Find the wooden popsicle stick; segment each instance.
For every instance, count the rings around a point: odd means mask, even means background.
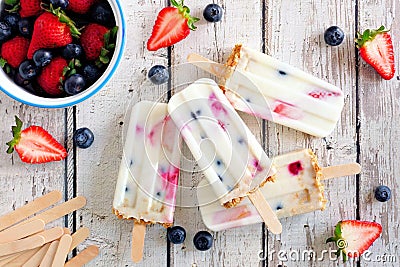
[[[24,238],[44,230],[45,224],[43,220],[34,220],[24,225],[17,225],[17,227],[15,227],[9,228],[1,232],[0,233],[0,243],[5,243],[13,241]]]
[[[48,243],[43,246],[27,261],[21,266],[24,267],[35,267],[39,266],[42,260],[46,254],[51,244],[52,243]]]
[[[190,63],[218,77],[225,77],[228,69],[228,67],[223,64],[218,63],[213,61],[194,53],[188,55],[187,60]]]
[[[146,225],[144,224],[136,223],[135,221],[134,226],[132,232],[132,240],[131,257],[133,261],[133,262],[137,263],[141,261],[143,257],[144,243],[146,229]]]
[[[93,245],[87,248],[74,257],[65,264],[64,267],[79,267],[83,266],[95,258],[99,253],[99,249],[97,246]]]
[[[61,200],[62,196],[61,192],[57,191],[53,191],[43,196],[38,198],[37,198],[31,202],[7,214],[0,217],[0,231],[1,231],[15,224],[44,209],[47,208]]]
[[[36,254],[36,252],[40,250],[41,247],[36,248],[31,250],[25,251],[22,254],[11,261],[9,263],[7,266],[16,266],[20,267],[21,266],[26,262],[32,257]]]
[[[64,229],[61,227],[55,227],[50,229],[49,229],[37,234],[36,235],[36,236],[40,236],[44,238],[45,239],[45,243],[49,243],[54,241],[60,238],[64,233]]]
[[[325,180],[338,177],[347,176],[358,174],[361,172],[361,168],[360,164],[356,163],[350,163],[348,164],[339,165],[335,166],[325,167],[321,169],[323,176],[322,180]]]
[[[53,260],[59,244],[59,241],[57,240],[51,243],[45,255],[40,263],[39,267],[51,267]]]
[[[265,199],[262,193],[258,188],[257,190],[249,194],[248,197],[259,213],[261,217],[270,231],[274,234],[280,234],[282,231],[282,226],[274,211],[272,209],[269,204]]]
[[[0,267],[7,266],[7,264],[17,258],[25,253],[25,251],[23,251],[21,252],[15,253],[10,255],[4,256],[0,258]]]
[[[63,229],[64,233],[64,234],[68,234],[71,235],[71,233],[70,229],[64,227]]]
[[[78,230],[72,235],[72,241],[69,252],[70,252],[74,249],[87,238],[89,237],[90,231],[88,228],[84,227],[83,227]]]
[[[72,241],[72,236],[67,234],[62,236],[59,242],[59,244],[52,263],[52,267],[59,267],[64,265],[69,252],[69,248],[70,248]]]
[[[0,256],[3,256],[12,254],[27,250],[33,249],[41,246],[45,244],[45,238],[41,236],[32,236],[23,239],[10,242],[2,244],[0,244]]]

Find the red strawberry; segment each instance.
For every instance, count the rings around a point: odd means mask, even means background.
[[[303,115],[301,110],[297,107],[291,104],[285,102],[279,101],[277,101],[274,103],[273,112],[278,114],[281,116],[296,120],[301,118]]]
[[[28,49],[29,45],[29,40],[25,38],[20,36],[17,36],[12,39],[7,41],[2,45],[1,50],[1,56],[11,67],[16,68],[20,65],[20,63],[26,59]]]
[[[23,122],[16,116],[16,126],[12,126],[12,130],[14,138],[6,144],[9,146],[7,153],[11,154],[15,149],[23,162],[28,163],[34,164],[43,163],[54,161],[59,161],[66,158],[67,154],[66,149],[53,138],[47,131],[42,128],[38,126],[31,126],[28,128],[21,131]]]
[[[68,10],[70,10],[76,13],[81,14],[87,14],[89,11],[91,7],[96,1],[97,0],[69,0]]]
[[[64,79],[64,70],[68,65],[67,61],[61,57],[55,57],[50,63],[50,64],[44,67],[41,73],[37,78],[38,83],[44,91],[51,95],[56,96],[60,96],[63,92],[62,86],[62,82]]]
[[[35,21],[33,33],[27,57],[31,60],[35,51],[42,48],[52,48],[61,47],[66,45],[72,42],[72,36],[79,36],[80,34],[73,21],[71,21],[62,11],[55,9],[57,10],[51,10],[51,12],[46,12],[39,16]]]
[[[347,256],[352,258],[359,257],[365,252],[380,235],[382,232],[382,227],[379,223],[353,220],[344,220],[346,221],[341,221],[336,225],[335,232],[335,236],[328,239],[326,242],[335,242],[338,247],[337,256],[343,255],[344,262],[347,260]]]
[[[386,30],[384,26],[382,26],[376,30],[372,30],[368,29],[363,32],[363,34],[357,33],[358,36],[356,40],[357,47],[358,47],[360,52],[360,56],[369,64],[381,75],[383,79],[388,80],[393,79],[395,72],[395,67],[393,46],[389,30]]]
[[[104,36],[109,30],[109,29],[101,25],[94,23],[87,25],[83,31],[81,36],[80,39],[83,49],[84,49],[87,60],[96,60],[100,56],[102,48],[105,44],[104,41]]]
[[[20,0],[20,7],[19,12],[21,17],[23,18],[27,17],[36,16],[43,12],[43,10],[41,7],[41,0]]]
[[[153,28],[152,34],[150,38],[147,43],[147,49],[150,51],[155,51],[161,48],[170,46],[184,39],[189,35],[191,30],[195,30],[196,28],[194,24],[196,22],[200,19],[190,16],[190,9],[186,6],[183,5],[183,0],[179,4],[176,0],[171,0],[173,7],[167,7],[162,9],[159,13]]]

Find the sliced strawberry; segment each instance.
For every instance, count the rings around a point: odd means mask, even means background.
[[[23,162],[33,164],[37,164],[49,162],[54,161],[59,161],[66,158],[67,154],[65,148],[54,139],[47,131],[42,128],[38,126],[31,126],[21,131],[23,122],[16,116],[16,126],[13,126],[12,128],[14,139],[7,143],[8,147],[7,153],[11,154],[15,150],[18,154]]]
[[[372,30],[368,29],[363,32],[363,34],[359,33],[357,34],[358,36],[356,40],[357,47],[359,48],[360,56],[378,72],[385,80],[389,80],[393,78],[395,74],[395,69],[394,52],[391,37],[388,30],[382,25],[378,30]]]
[[[341,221],[336,225],[335,232],[335,236],[328,239],[326,242],[335,242],[338,247],[337,256],[343,255],[344,261],[346,261],[348,256],[354,258],[359,257],[367,250],[380,235],[382,232],[382,227],[379,223],[353,220],[344,220],[346,221]]]
[[[167,7],[162,9],[159,13],[153,28],[152,34],[150,38],[147,43],[147,49],[150,51],[155,51],[161,48],[170,46],[184,39],[189,35],[191,30],[195,30],[196,28],[194,24],[196,22],[200,19],[190,16],[190,9],[186,6],[183,5],[183,0],[179,4],[176,0],[171,0],[173,7]]]

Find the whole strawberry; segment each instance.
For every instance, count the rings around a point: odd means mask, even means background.
[[[105,42],[104,36],[109,30],[109,29],[101,25],[94,23],[90,23],[92,24],[88,24],[82,32],[82,34],[80,38],[81,44],[84,50],[87,60],[91,61],[94,60],[98,59],[101,54],[101,51],[104,46]]]
[[[383,79],[388,80],[392,79],[395,74],[395,69],[394,52],[391,37],[388,30],[382,25],[379,29],[373,30],[368,29],[363,32],[363,34],[357,33],[356,45],[359,48],[360,56],[369,64],[381,75]]]
[[[38,83],[44,91],[50,95],[55,96],[59,96],[63,94],[62,83],[65,77],[64,72],[68,65],[67,61],[61,57],[56,57],[51,61],[49,65],[45,66],[42,70],[41,74],[37,78]]]
[[[13,140],[12,140],[6,144],[9,146],[7,153],[11,154],[15,150],[18,154],[22,161],[26,163],[35,164],[44,163],[54,161],[59,161],[67,157],[67,152],[65,148],[59,143],[45,130],[41,127],[37,126],[31,126],[23,130],[22,129],[23,122],[17,117],[15,117],[16,121],[16,126],[12,126]]]
[[[173,7],[167,7],[162,9],[159,13],[153,28],[152,34],[150,38],[147,43],[147,49],[150,51],[155,51],[161,48],[170,46],[184,39],[189,35],[191,30],[196,30],[194,23],[200,20],[198,18],[190,16],[190,9],[183,4],[183,0],[179,3],[175,0],[171,0]]]
[[[20,16],[23,18],[32,17],[32,16],[36,16],[43,12],[43,10],[41,7],[41,0],[5,0],[5,3],[11,6],[10,12],[14,12],[19,11]]]
[[[16,68],[26,59],[29,45],[29,40],[25,38],[20,36],[17,36],[10,40],[9,40],[2,44],[1,49],[1,53],[0,51],[1,56],[11,67]]]
[[[31,60],[35,51],[42,48],[53,48],[62,47],[72,42],[72,36],[79,36],[80,34],[73,21],[68,18],[60,9],[54,9],[56,10],[47,11],[39,16],[35,21],[33,33],[27,57]]]
[[[92,6],[96,1],[97,0],[69,0],[68,10],[72,11],[79,14],[87,14]]]

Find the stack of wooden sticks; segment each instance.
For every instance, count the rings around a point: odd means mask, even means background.
[[[62,199],[62,193],[58,191],[54,191],[33,201],[7,214],[0,217],[0,267],[5,266],[22,267],[43,267],[47,266],[58,267],[66,266],[69,267],[82,266],[98,256],[99,250],[97,246],[90,246],[66,262],[67,256],[72,251],[89,236],[89,229],[84,227],[72,234],[67,228],[55,227],[49,229],[45,229],[47,224],[81,208],[86,205],[86,199],[83,197],[77,197],[54,207],[47,209]]]

